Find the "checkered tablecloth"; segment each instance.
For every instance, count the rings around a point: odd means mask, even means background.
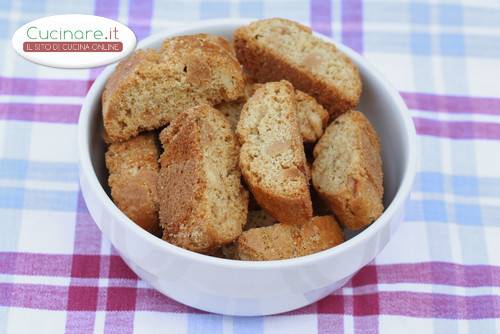
[[[134,331],[142,333],[335,333],[339,332],[426,333],[492,333],[500,329],[500,238],[500,3],[493,1],[324,1],[200,0],[196,1],[100,0],[85,2],[53,0],[31,1],[0,0],[0,333],[126,333]],[[207,314],[182,305],[158,293],[129,270],[91,219],[79,191],[76,145],[76,124],[82,100],[99,70],[66,70],[43,67],[25,61],[11,49],[10,39],[15,30],[24,23],[43,16],[68,13],[96,14],[116,19],[132,28],[140,40],[152,33],[203,19],[229,17],[285,17],[302,22],[360,52],[393,82],[406,101],[417,130],[420,158],[416,183],[408,205],[405,219],[394,238],[373,263],[360,271],[347,286],[317,303],[288,314],[265,317],[244,318]]]

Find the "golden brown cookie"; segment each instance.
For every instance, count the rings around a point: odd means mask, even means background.
[[[214,105],[222,102],[235,100],[243,96],[245,83],[240,65],[228,49],[221,37],[205,35],[195,35],[193,36],[183,36],[167,39],[160,50],[139,50],[118,65],[106,84],[102,97],[103,122],[108,141],[115,142],[126,140],[145,130],[156,129],[168,124],[180,113],[189,108],[202,104]]]
[[[209,106],[203,105],[184,111],[159,135],[164,151],[160,159],[160,173],[158,187],[160,202],[160,222],[163,229],[163,239],[183,248],[202,253],[211,253],[221,246],[231,242],[240,235],[247,218],[248,194],[241,184],[241,176],[238,166],[239,147],[234,133],[228,121],[220,112]]]
[[[300,225],[275,224],[267,227],[256,228],[243,232],[234,244],[224,249],[226,256],[236,259],[255,261],[288,259],[312,254],[335,246],[343,242],[344,238],[340,227],[332,216],[313,217],[308,223]]]
[[[278,81],[284,79],[292,83],[294,87],[312,96],[329,111],[332,119],[346,111],[356,107],[360,98],[362,87],[361,79],[357,68],[350,59],[333,45],[313,35],[311,29],[298,23],[285,19],[273,18],[253,22],[236,30],[234,34],[234,45],[238,59],[248,74],[258,82]]]
[[[312,170],[312,180],[314,188],[330,207],[341,223],[350,229],[360,229],[370,224],[380,216],[384,209],[383,204],[383,173],[379,139],[377,134],[367,118],[361,113],[357,111],[350,111],[338,117],[327,129],[314,148],[314,160]]]
[[[278,221],[282,223],[293,224],[300,224],[309,221],[312,217],[312,207],[308,184],[308,170],[298,123],[296,102],[294,90],[291,84],[285,81],[268,83],[259,88],[243,107],[237,127],[237,134],[241,144],[240,157],[240,166],[243,177],[259,205]]]
[[[159,151],[154,133],[147,133],[121,143],[114,143],[109,146],[105,156],[106,163],[109,173],[108,183],[111,189],[111,196],[116,205],[133,221],[143,228],[154,234],[159,231],[158,216],[158,204],[157,183],[159,168],[158,163]]]

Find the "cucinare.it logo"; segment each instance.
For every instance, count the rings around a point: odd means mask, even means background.
[[[65,68],[89,68],[108,64],[124,58],[134,50],[136,45],[136,38],[133,32],[126,26],[116,21],[103,17],[88,15],[71,14],[73,15],[59,15],[41,18],[28,23],[19,28],[13,35],[12,44],[17,53],[28,60],[46,66]]]

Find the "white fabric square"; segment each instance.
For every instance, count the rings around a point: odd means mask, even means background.
[[[48,161],[55,162],[78,162],[77,149],[77,126],[73,124],[69,125],[46,123],[32,123],[31,139],[30,156],[30,160]]]
[[[308,314],[306,315],[284,316],[280,316],[266,317],[264,320],[264,330],[266,333],[281,334],[289,334],[292,328],[294,333],[304,333],[313,334],[317,332],[317,314]]]
[[[18,244],[18,251],[25,252],[51,254],[72,254],[73,250],[75,230],[75,212],[69,212],[45,211],[42,214],[40,211],[24,210],[22,217],[22,224]]]
[[[153,312],[136,311],[135,313],[134,324],[134,328],[145,333],[177,333],[181,334],[187,332],[187,314],[179,313]]]
[[[427,242],[428,238],[428,231],[425,223],[419,222],[415,222],[403,221],[394,235],[382,252],[377,256],[376,261],[377,264],[408,263],[412,263],[425,262],[431,260],[428,249],[429,247]]]
[[[414,77],[412,59],[410,55],[404,54],[372,53],[366,53],[365,57],[390,81],[397,90],[401,91],[410,92],[414,91]],[[393,70],[397,68],[397,71]]]
[[[9,309],[8,320],[7,333],[33,333],[35,329],[37,334],[45,334],[62,333],[65,331],[66,315],[66,311],[54,311],[34,309],[29,309],[14,307]]]
[[[498,85],[492,84],[491,79],[496,78],[500,78],[500,59],[494,58],[476,58],[470,57],[466,59],[466,67],[468,82],[469,93],[471,96],[484,97],[498,97],[499,94]]]
[[[479,140],[475,142],[476,174],[477,172],[476,176],[481,177],[493,177],[500,178],[500,155],[497,153],[500,152],[500,141],[483,140],[479,141]]]
[[[433,325],[434,319],[422,318],[414,318],[410,317],[398,316],[381,315],[379,318],[379,330],[381,333],[392,334],[398,334],[402,333],[409,334],[431,333],[434,332],[434,327]]]

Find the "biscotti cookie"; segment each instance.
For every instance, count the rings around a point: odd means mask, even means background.
[[[225,38],[220,36],[201,33],[199,34],[198,34],[183,36],[178,37],[177,39],[182,38],[188,39],[195,38],[211,42],[215,44],[217,44],[227,51],[228,53],[234,57],[236,57],[236,56],[234,48],[230,42],[225,39]],[[168,44],[168,41],[167,42],[163,44]]]
[[[359,229],[368,225],[380,216],[383,210],[383,176],[381,154],[378,135],[366,117],[358,111],[350,111],[338,117],[327,129],[314,148],[314,160],[312,170],[312,179],[313,185],[321,197],[326,201],[341,223],[351,230]]]
[[[298,117],[300,130],[304,143],[315,143],[323,134],[324,130],[328,124],[329,116],[328,112],[311,96],[299,90],[295,90],[295,94],[297,102]]]
[[[169,53],[182,51],[183,48],[190,50],[197,44],[202,48],[211,48],[210,44],[214,44],[222,48],[229,55],[235,60],[237,61],[235,51],[232,45],[224,38],[220,36],[206,34],[202,33],[198,34],[179,36],[171,38],[166,39],[163,43],[160,51]]]
[[[147,133],[121,143],[115,143],[110,145],[105,155],[105,159],[109,174],[108,184],[111,190],[111,196],[116,205],[133,221],[146,230],[155,234],[159,231],[158,216],[158,205],[157,184],[159,168],[158,163],[159,151],[154,133]]]
[[[233,245],[229,246],[227,250],[224,248],[224,253],[234,259],[255,261],[262,260],[277,260],[293,258],[312,254],[333,247],[342,243],[344,239],[342,231],[332,216],[323,216],[313,218],[304,224],[300,225],[275,224],[267,227],[256,228],[243,232]]]
[[[304,143],[315,143],[321,136],[328,123],[329,115],[327,111],[311,96],[299,90],[295,90],[295,96],[297,104],[297,113],[300,131]],[[239,119],[240,113],[245,101],[238,101],[224,102],[214,107],[221,111],[228,119],[233,127],[235,128]],[[253,94],[255,90],[263,84],[247,84],[246,93],[247,99]]]
[[[295,96],[297,104],[297,113],[300,132],[304,143],[315,143],[322,135],[328,123],[329,115],[327,111],[311,96],[295,88]],[[252,84],[253,90],[251,94],[263,84]]]
[[[237,127],[237,134],[241,144],[240,157],[240,168],[246,182],[259,205],[278,221],[282,223],[299,224],[309,221],[312,217],[312,207],[308,185],[308,170],[297,118],[297,109],[294,90],[291,84],[285,81],[268,83],[259,88],[243,107]]]
[[[236,30],[233,37],[237,57],[247,73],[258,82],[276,81],[284,79],[292,83],[295,88],[311,95],[328,110],[333,118],[340,114],[357,106],[361,93],[362,84],[358,69],[348,57],[337,49],[333,44],[326,42],[312,34],[311,29],[298,23],[284,19],[274,18],[254,22]]]
[[[163,228],[163,239],[173,244],[196,252],[209,253],[221,246],[235,240],[241,233],[247,218],[248,194],[241,185],[241,176],[238,166],[239,147],[234,133],[225,117],[218,111],[206,104],[182,112],[168,127],[161,132],[160,137],[164,150],[160,158],[160,173],[158,187],[160,202],[160,223]]]
[[[214,105],[222,102],[235,100],[243,96],[245,83],[240,65],[232,54],[224,47],[220,37],[205,37],[196,35],[176,37],[166,40],[160,50],[139,50],[118,65],[106,84],[102,97],[102,107],[104,127],[108,140],[114,142],[126,140],[145,130],[156,129],[169,123],[181,112],[189,108],[202,104]]]

